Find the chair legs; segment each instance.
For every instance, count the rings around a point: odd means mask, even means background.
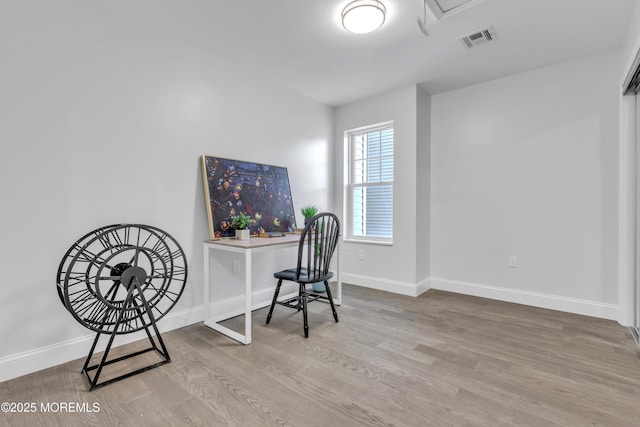
[[[297,309],[298,313],[302,308],[302,300],[305,299],[306,299],[306,286],[302,284],[299,284],[298,300]]]
[[[308,301],[307,300],[308,293],[306,289],[306,284],[299,283],[299,290],[297,298],[293,298],[285,302],[281,302],[280,304],[286,305],[292,308],[297,308],[298,311],[303,310],[304,332],[305,338],[308,338],[309,334],[307,305]],[[276,305],[283,279],[279,279],[276,288],[270,308],[265,324],[269,324],[272,316],[275,305]],[[333,314],[335,321],[338,322],[338,316],[328,282],[329,281],[324,282],[328,298]],[[290,302],[297,299],[297,304],[295,305],[290,304]]]
[[[338,317],[337,313],[332,296],[328,282],[329,281],[325,281],[324,283],[327,294],[332,310],[335,321],[338,322]]]
[[[300,292],[302,296],[301,299],[303,313],[304,325],[304,332],[305,338],[308,338],[309,332],[308,324],[307,305],[307,299],[306,284],[300,284]]]
[[[276,288],[274,295],[269,312],[267,317],[266,324],[269,324],[271,319],[274,308],[276,304],[282,282],[282,279],[279,279]]]

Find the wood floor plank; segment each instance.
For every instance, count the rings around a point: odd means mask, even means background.
[[[84,360],[77,360],[0,384],[0,399],[4,402],[33,402],[39,404],[67,402],[99,406],[99,411],[59,411],[0,414],[0,426],[136,426],[159,425],[194,426],[412,426],[635,426],[640,418],[640,353],[627,329],[611,321],[433,290],[413,298],[345,284],[342,306],[338,307],[340,322],[335,323],[328,304],[317,302],[309,305],[310,338],[303,338],[302,313],[278,305],[270,325],[265,325],[267,309],[256,310],[253,316],[253,343],[246,347],[198,323],[163,335],[173,362],[91,392],[80,372]],[[148,353],[143,359],[114,365],[104,377],[114,376],[154,357]],[[114,349],[114,357],[145,345],[140,341]],[[241,331],[245,321],[240,316],[224,323]]]

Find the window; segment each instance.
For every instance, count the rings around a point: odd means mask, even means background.
[[[394,163],[394,131],[392,122],[347,132],[348,158],[347,209],[347,216],[349,225],[347,229],[347,237],[351,239],[390,242],[393,236],[393,185]]]

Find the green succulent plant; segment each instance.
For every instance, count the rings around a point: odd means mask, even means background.
[[[319,208],[317,206],[313,205],[309,205],[302,207],[301,210],[300,210],[304,218],[312,218],[319,212]]]
[[[250,216],[243,213],[241,213],[237,215],[232,217],[231,226],[232,228],[237,229],[245,229],[249,228],[252,223],[253,225],[253,221]]]

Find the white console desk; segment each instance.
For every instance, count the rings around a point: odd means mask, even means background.
[[[269,251],[286,248],[297,247],[301,236],[297,234],[288,234],[282,237],[263,238],[253,237],[247,240],[224,239],[204,241],[204,295],[205,315],[204,324],[209,327],[225,335],[246,345],[251,343],[252,282],[252,255],[261,251]],[[211,255],[216,251],[220,251],[244,254],[245,306],[244,310],[245,322],[244,335],[222,325],[215,319],[215,315],[211,309],[211,297],[215,290],[215,272],[211,264]],[[339,244],[334,259],[336,267],[334,270],[337,283],[337,290],[334,302],[340,306],[342,298],[342,285],[340,277],[339,258]],[[296,264],[297,258],[293,258],[290,263],[292,267]],[[211,279],[212,274],[214,279],[213,290],[211,288]],[[274,278],[274,289],[276,282]]]

